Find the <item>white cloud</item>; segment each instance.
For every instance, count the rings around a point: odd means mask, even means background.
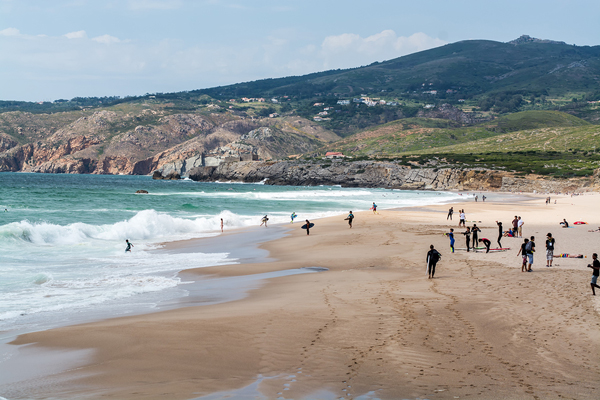
[[[447,43],[439,38],[434,38],[420,32],[407,37],[399,36],[392,30],[385,30],[381,32],[364,38],[359,35],[350,33],[326,37],[321,46],[321,57],[324,59],[324,68],[344,68],[361,65],[369,64],[375,61],[381,61],[396,58],[408,54],[440,46]]]
[[[18,29],[14,28],[7,28],[3,30],[0,30],[0,35],[5,36],[16,36],[20,35],[20,31]]]
[[[121,42],[119,38],[107,34],[100,36],[90,39],[96,42],[106,44],[117,43]]]
[[[68,33],[63,36],[66,37],[69,39],[82,39],[87,38],[87,35],[85,31],[84,30],[78,31]]]

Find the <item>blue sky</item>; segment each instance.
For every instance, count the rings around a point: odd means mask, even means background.
[[[138,95],[148,93],[190,90],[265,78],[298,75],[335,68],[349,68],[393,58],[460,40],[479,39],[509,41],[523,34],[581,45],[600,45],[600,1],[512,0],[505,1],[439,0],[406,1],[402,0],[110,0],[0,0],[0,100],[46,101],[79,96]]]

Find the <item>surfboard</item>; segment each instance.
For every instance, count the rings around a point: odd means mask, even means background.
[[[303,229],[307,229],[307,224],[305,224],[300,228]],[[314,223],[310,223],[309,227],[311,228],[315,225]]]
[[[346,218],[343,220],[350,220],[350,218]]]

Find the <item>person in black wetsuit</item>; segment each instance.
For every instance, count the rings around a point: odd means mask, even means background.
[[[447,221],[448,219],[452,220],[452,216],[454,211],[453,212],[453,207],[451,207],[448,212]]]
[[[501,241],[504,232],[503,231],[502,222],[500,222],[496,221],[497,224],[499,229],[499,233],[497,242],[499,246],[499,248],[502,248]]]
[[[310,221],[307,219],[305,220],[306,224],[306,229],[307,235],[309,235],[310,229]]]
[[[435,272],[435,267],[441,256],[441,254],[436,250],[435,250],[433,245],[430,245],[430,249],[427,254],[427,258],[426,258],[428,269],[429,279],[433,279]]]
[[[478,232],[482,232],[481,231],[477,226],[478,225],[474,224],[471,230],[472,234],[472,247],[475,248],[477,247],[478,239]]]
[[[466,241],[467,252],[471,251],[470,250],[470,246],[471,232],[469,227],[467,227],[465,232],[463,232],[463,235],[465,235]]]
[[[486,249],[486,253],[489,253],[490,249],[491,241],[489,239],[485,238],[482,238],[477,241],[484,243],[483,244],[485,245]]]
[[[598,257],[597,253],[593,253],[592,257],[593,259],[593,263],[588,265],[587,267],[593,269],[593,274],[591,282],[591,286],[593,293],[594,296],[595,294],[595,288],[600,288],[597,284],[598,277],[600,274],[600,261],[598,261]]]
[[[127,238],[126,241],[126,246],[127,246],[125,250],[125,252],[131,252],[131,248],[134,247],[132,243],[131,244]]]

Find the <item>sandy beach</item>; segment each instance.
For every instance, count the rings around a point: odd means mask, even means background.
[[[600,290],[595,298],[590,289],[591,253],[600,251],[600,232],[587,232],[600,226],[599,193],[580,196],[553,196],[551,205],[544,205],[544,195],[513,196],[512,200],[492,201],[501,194],[490,194],[487,202],[452,203],[455,211],[465,208],[468,221],[477,221],[481,234],[496,244],[498,219],[508,229],[515,214],[524,218],[524,237],[536,236],[536,252],[532,273],[521,272],[521,258],[516,256],[523,239],[503,238],[502,245],[511,249],[504,252],[450,252],[448,238],[442,234],[454,227],[457,249],[465,246],[456,211],[452,222],[445,219],[449,205],[428,206],[419,209],[381,210],[377,216],[368,211],[357,212],[352,230],[342,216],[316,220],[309,237],[300,227],[302,220],[290,226],[284,237],[261,243],[260,262],[185,270],[203,279],[228,278],[319,266],[329,270],[267,279],[239,300],[95,322],[22,335],[11,343],[24,351],[87,352],[67,371],[0,387],[0,395],[10,399],[24,398],[191,399],[199,398],[332,399],[342,398],[515,399],[597,399],[600,379]],[[555,258],[553,268],[546,268],[544,241],[548,231],[556,238],[556,253],[585,254],[585,259]],[[431,243],[443,254],[434,279],[427,278],[425,257]],[[170,245],[163,251],[183,251],[187,248],[206,245],[208,239]],[[565,217],[570,223],[580,220],[590,223],[563,230],[558,223]],[[224,244],[236,240],[234,233],[221,238]]]

